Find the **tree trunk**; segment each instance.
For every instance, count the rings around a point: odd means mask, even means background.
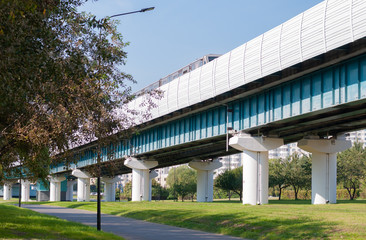
[[[354,183],[353,185],[353,195],[352,193],[353,197],[352,195],[352,200],[354,200],[356,196],[356,187]]]
[[[279,200],[281,200],[282,188],[283,187],[279,187]]]
[[[298,194],[299,188],[297,188],[294,186],[293,185],[295,196],[295,200],[298,200]]]
[[[353,200],[353,196],[351,192],[351,189],[347,187],[344,188],[346,188],[350,198],[350,200]]]

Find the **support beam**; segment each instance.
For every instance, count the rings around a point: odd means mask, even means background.
[[[65,180],[66,178],[63,176],[50,176],[49,180],[50,182],[50,201],[61,201],[61,182]]]
[[[86,172],[84,172],[78,169],[76,169],[72,171],[72,175],[78,178],[77,183],[77,201],[80,202],[89,202],[90,200],[90,174]]]
[[[249,135],[238,135],[230,138],[229,145],[243,152],[243,204],[248,204],[252,205],[261,204],[268,204],[268,151],[279,147],[283,145],[283,139],[277,138],[257,137],[253,137]]]
[[[149,196],[149,188],[150,184],[149,169],[156,167],[159,163],[156,161],[151,161],[139,160],[135,158],[131,157],[129,157],[124,161],[124,165],[132,169],[132,201],[149,201],[150,197]]]
[[[5,182],[3,188],[3,200],[11,200],[12,196],[12,183],[10,182]]]
[[[23,180],[22,178],[21,183],[21,201],[24,202],[28,202],[30,199],[30,182],[27,180]]]
[[[115,183],[119,181],[119,179],[117,176],[113,178],[107,177],[101,177],[101,181],[104,182],[104,200],[107,202],[115,202]]]
[[[66,199],[66,201],[73,201],[73,192],[74,184],[77,182],[74,180],[68,180],[67,183]]]
[[[298,142],[298,147],[308,152],[312,153],[312,204],[317,204],[336,203],[337,175],[337,153],[345,150],[351,147],[352,145],[351,141],[340,140],[332,139],[303,139]]]
[[[189,166],[197,171],[197,202],[212,202],[213,200],[213,171],[216,169],[221,167],[222,163],[217,160],[212,161],[208,161],[194,160],[189,163]]]
[[[158,175],[158,174],[155,170],[151,170],[149,174],[149,201],[153,200],[152,199],[152,179],[156,178]]]

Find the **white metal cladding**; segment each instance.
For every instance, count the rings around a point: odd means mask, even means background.
[[[201,70],[202,68],[200,67],[190,73],[190,78],[188,79],[189,85],[188,83],[189,105],[192,105],[201,101],[200,94],[200,78]]]
[[[240,86],[244,84],[244,55],[245,45],[243,45],[231,51],[230,62],[229,69],[230,89],[235,88]]]
[[[168,94],[168,105],[169,111],[175,111],[173,110],[178,109],[178,100],[177,96],[178,90],[179,81],[172,81],[168,83],[169,87],[167,88],[169,89]]]
[[[209,62],[209,63],[202,66],[201,74],[200,77],[201,77],[200,82],[200,95],[201,99],[207,99],[213,97],[214,97],[214,88],[212,74],[213,76],[214,64],[216,62]]]
[[[215,69],[214,78],[215,96],[228,91],[229,90],[230,90],[228,82],[229,80],[228,73],[229,69],[229,64],[231,52],[229,52],[216,59],[216,64]]]
[[[155,118],[208,99],[235,88],[306,60],[366,36],[366,0],[326,0],[267,32],[193,71],[182,76],[159,88],[165,92],[162,99],[158,101],[158,109],[153,110],[153,118]]]
[[[177,96],[178,100],[178,109],[181,108],[183,108],[189,106],[189,82],[190,74],[192,73],[188,73],[182,76],[183,77],[178,78],[179,83],[178,94]]]

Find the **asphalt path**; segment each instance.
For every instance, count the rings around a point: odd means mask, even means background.
[[[193,230],[149,222],[123,217],[105,214],[102,214],[101,218],[103,231],[112,233],[124,237],[125,239],[138,240],[160,240],[164,239],[185,240],[196,240],[204,239],[221,240],[225,239],[232,240],[243,239],[240,238],[216,234]],[[50,215],[70,221],[77,222],[90,226],[96,227],[96,213],[91,211],[47,205],[30,205],[22,204],[22,207],[30,209],[37,212]]]

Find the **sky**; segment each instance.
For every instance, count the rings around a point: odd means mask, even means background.
[[[123,36],[123,40],[130,43],[124,50],[128,53],[126,64],[121,67],[124,72],[132,75],[138,83],[131,85],[134,92],[139,90],[181,68],[207,54],[223,54],[262,34],[321,2],[322,0],[204,0],[102,0],[94,1],[90,0],[78,10],[89,12],[100,18],[126,12],[134,11],[149,7],[156,7],[153,11],[122,16],[118,17],[119,23],[118,30]]]

